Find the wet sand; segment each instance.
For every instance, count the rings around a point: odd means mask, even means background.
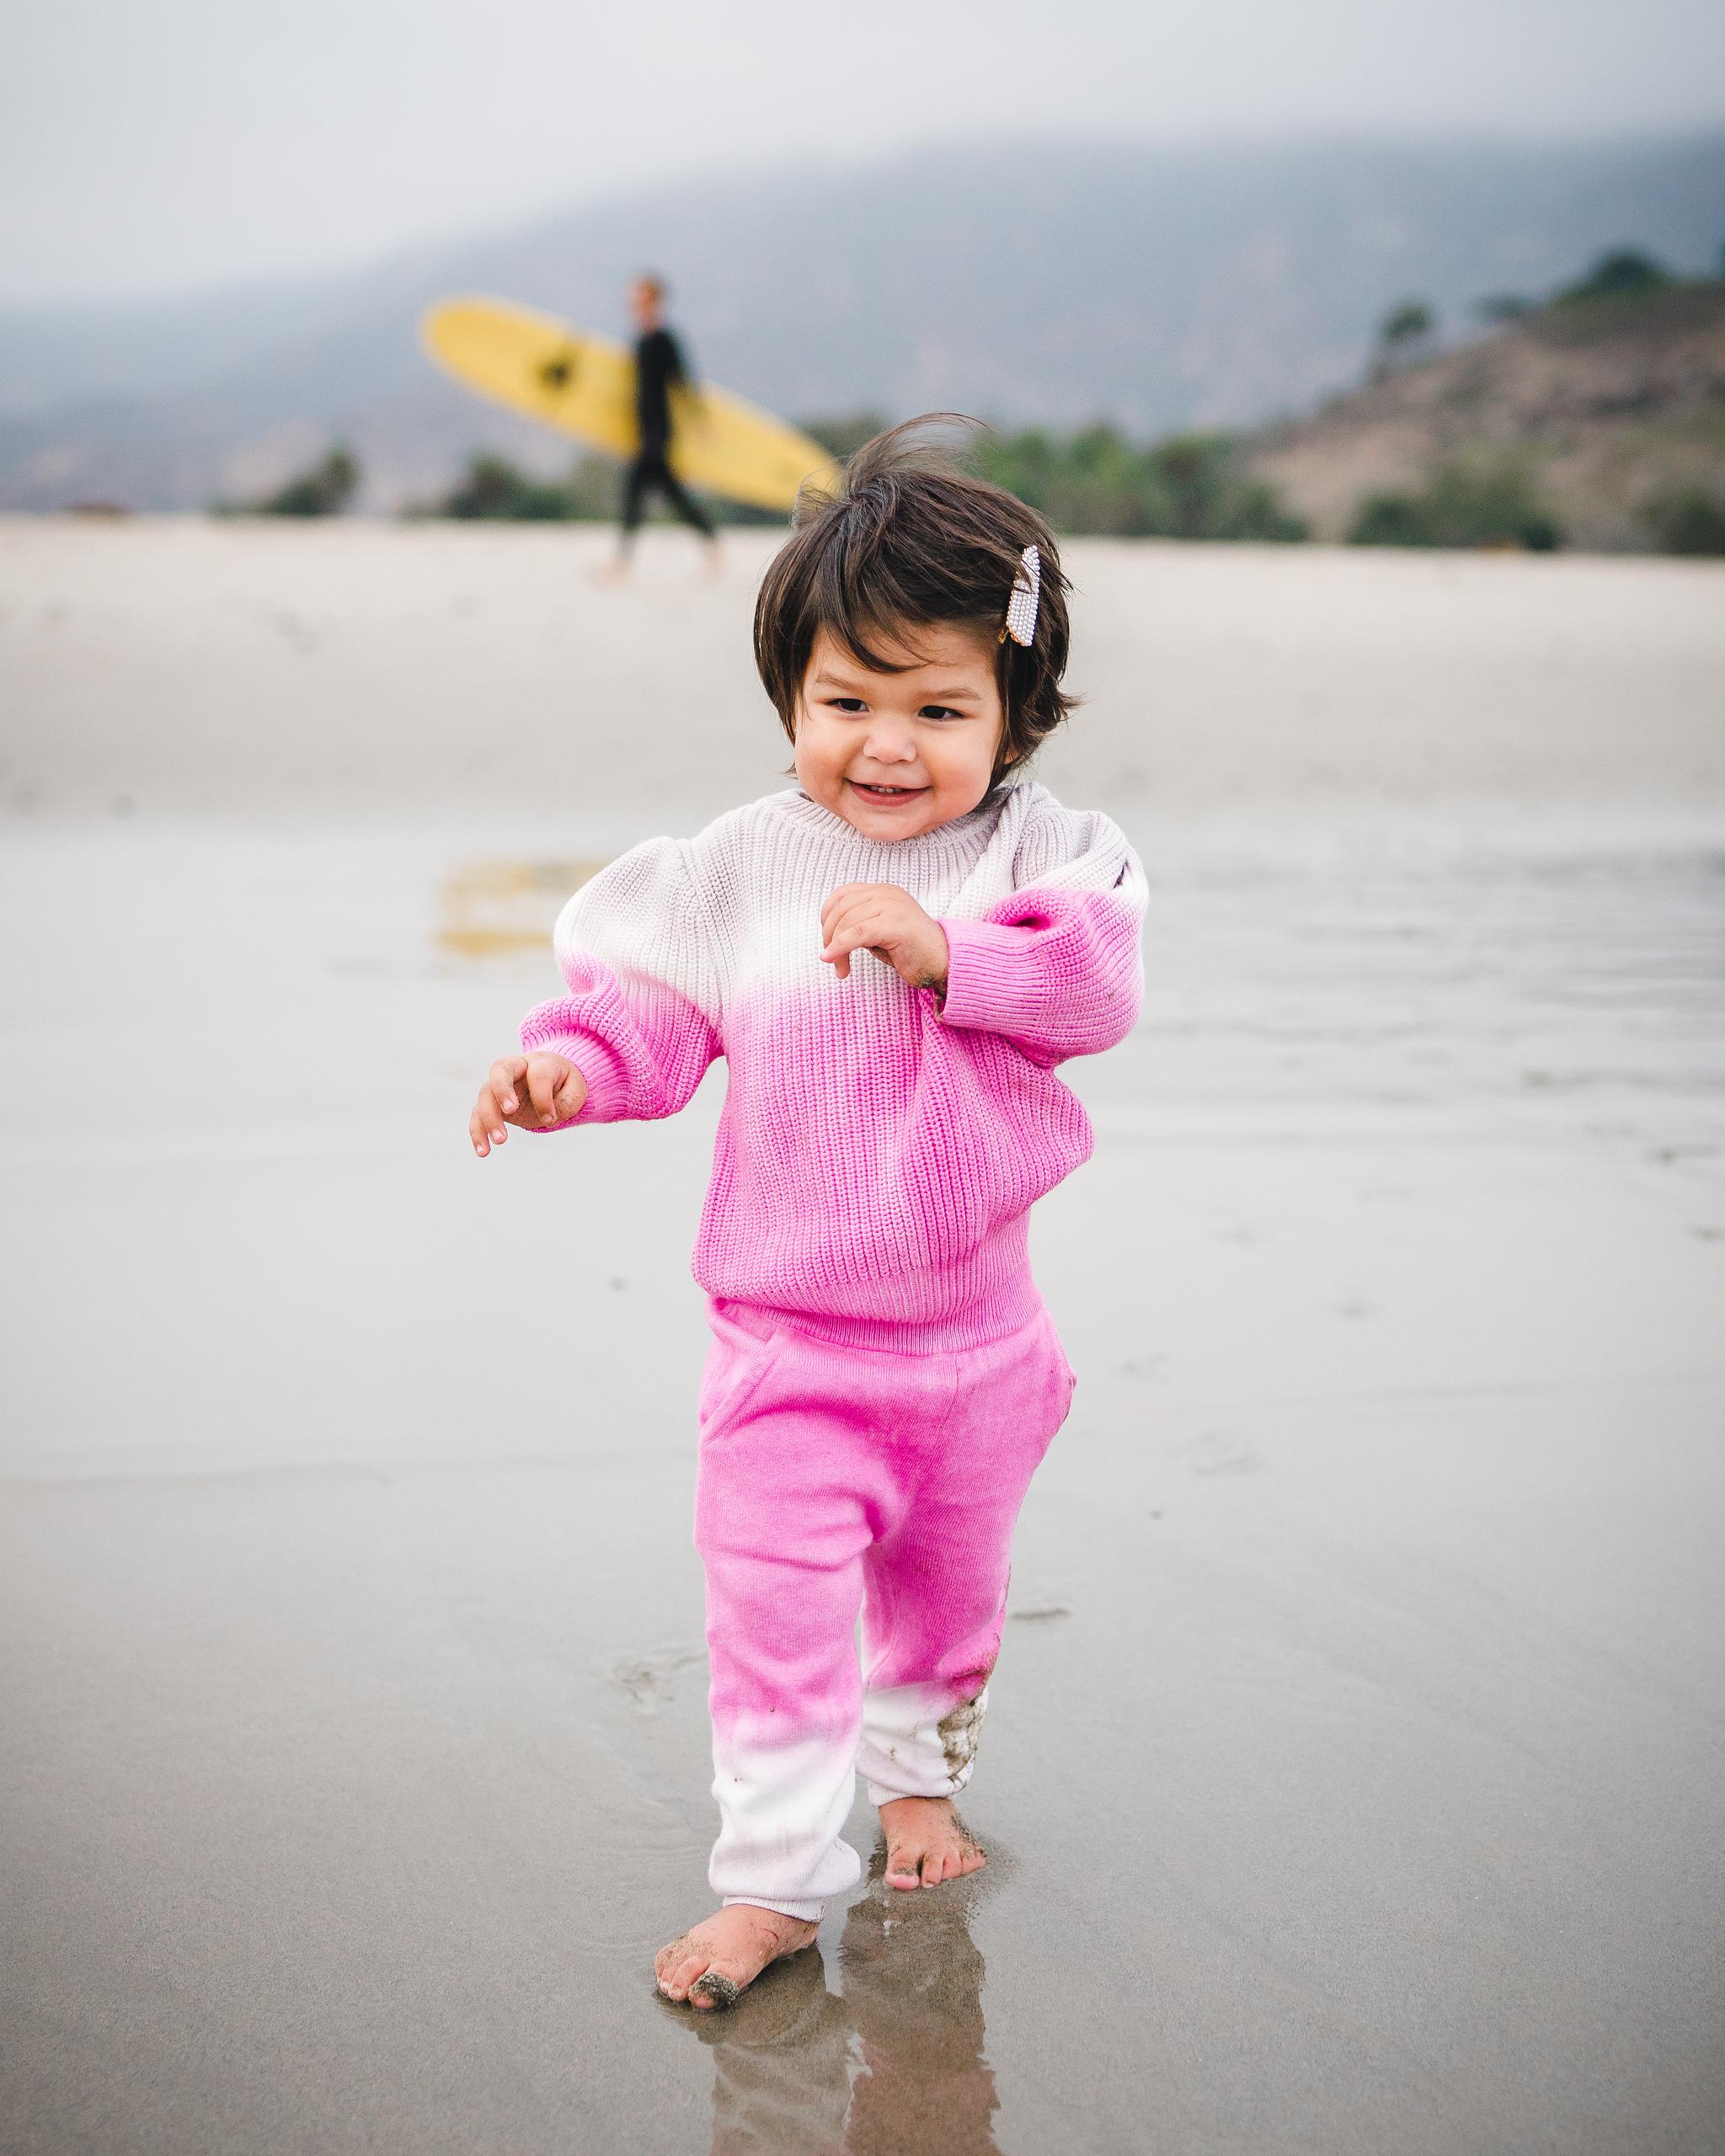
[[[540,937],[566,870],[772,785],[783,755],[746,671],[751,536],[715,594],[667,536],[620,599],[586,584],[597,535],[0,524],[6,1049],[0,1085],[8,1411],[0,1439],[0,2140],[23,2151],[526,2151],[1701,2150],[1725,2147],[1725,573],[1705,567],[1080,547],[1082,716],[1047,777],[1127,823],[1153,882],[1145,1022],[1117,1054],[1071,1073],[1097,1124],[1098,1159],[1039,1209],[1035,1261],[1081,1384],[1022,1525],[1006,1648],[968,1815],[996,1857],[977,1882],[834,1909],[819,1945],[711,2023],[653,1999],[650,1951],[702,1908],[708,1835],[699,1571],[687,1539],[701,1304],[686,1268],[720,1081],[676,1123],[467,1155],[461,1129],[476,1070],[552,978]]]

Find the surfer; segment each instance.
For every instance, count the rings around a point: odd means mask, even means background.
[[[654,490],[663,496],[676,513],[707,540],[712,571],[718,568],[719,545],[711,521],[670,468],[667,456],[672,431],[670,398],[673,387],[694,390],[681,349],[663,317],[667,288],[659,277],[644,274],[630,289],[630,309],[639,333],[634,350],[638,448],[625,475],[617,560],[611,573],[616,579],[627,574],[646,496]]]

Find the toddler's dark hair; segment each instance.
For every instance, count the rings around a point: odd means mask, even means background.
[[[1073,707],[1060,686],[1068,654],[1067,586],[1053,536],[1041,516],[1006,490],[964,470],[927,432],[931,428],[976,424],[943,413],[915,419],[879,435],[850,457],[835,490],[806,487],[794,512],[793,535],[769,567],[756,605],[754,634],[756,667],[788,735],[794,741],[797,708],[816,637],[823,629],[868,667],[895,672],[878,648],[885,640],[915,652],[917,627],[962,623],[994,643],[1001,632],[1024,547],[1036,545],[1040,555],[1040,600],[1033,643],[1023,647],[1009,637],[996,644],[996,667],[1006,723],[991,783],[1029,758]]]

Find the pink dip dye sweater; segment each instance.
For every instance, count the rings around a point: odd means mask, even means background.
[[[577,1123],[663,1118],[685,1107],[714,1058],[726,1058],[729,1080],[692,1269],[710,1295],[761,1307],[821,1337],[909,1351],[959,1349],[1006,1336],[1040,1307],[1028,1263],[1028,1209],[1092,1152],[1090,1121],[1054,1066],[1117,1043],[1135,1022],[1141,989],[1142,870],[1120,830],[1103,814],[1070,810],[1028,780],[1001,790],[969,814],[917,838],[873,841],[793,788],[726,814],[692,840],[653,839],[627,852],[577,893],[559,916],[554,945],[569,993],[533,1010],[521,1030],[525,1049],[558,1053],[580,1070],[590,1091]],[[940,921],[951,950],[946,995],[912,988],[872,953],[856,953],[847,982],[821,961],[820,909],[833,889],[847,883],[892,883]]]

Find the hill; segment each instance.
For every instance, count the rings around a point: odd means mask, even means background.
[[[1419,364],[1394,367],[1363,388],[1331,401],[1313,418],[1270,430],[1249,447],[1246,466],[1320,537],[1346,536],[1373,497],[1420,498],[1444,473],[1509,476],[1553,523],[1565,544],[1606,552],[1644,549],[1654,542],[1648,507],[1690,494],[1725,503],[1725,282],[1710,281],[1557,302],[1538,308],[1491,336]]]
[[[264,490],[338,435],[360,454],[371,509],[446,487],[467,452],[489,445],[546,472],[566,462],[565,444],[483,408],[436,376],[416,349],[415,321],[427,301],[451,290],[498,291],[601,328],[617,322],[624,281],[646,262],[667,271],[700,367],[777,410],[804,419],[872,408],[894,416],[952,405],[1007,423],[1071,427],[1103,417],[1141,437],[1188,427],[1251,427],[1357,382],[1385,307],[1416,291],[1453,317],[1489,289],[1544,287],[1612,243],[1642,244],[1690,271],[1712,263],[1725,231],[1725,132],[1673,141],[1569,144],[1362,142],[1164,149],[1015,140],[986,150],[928,151],[833,173],[792,170],[628,195],[473,243],[406,255],[354,276],[122,309],[0,313],[0,507],[47,509],[91,496],[166,509]]]

